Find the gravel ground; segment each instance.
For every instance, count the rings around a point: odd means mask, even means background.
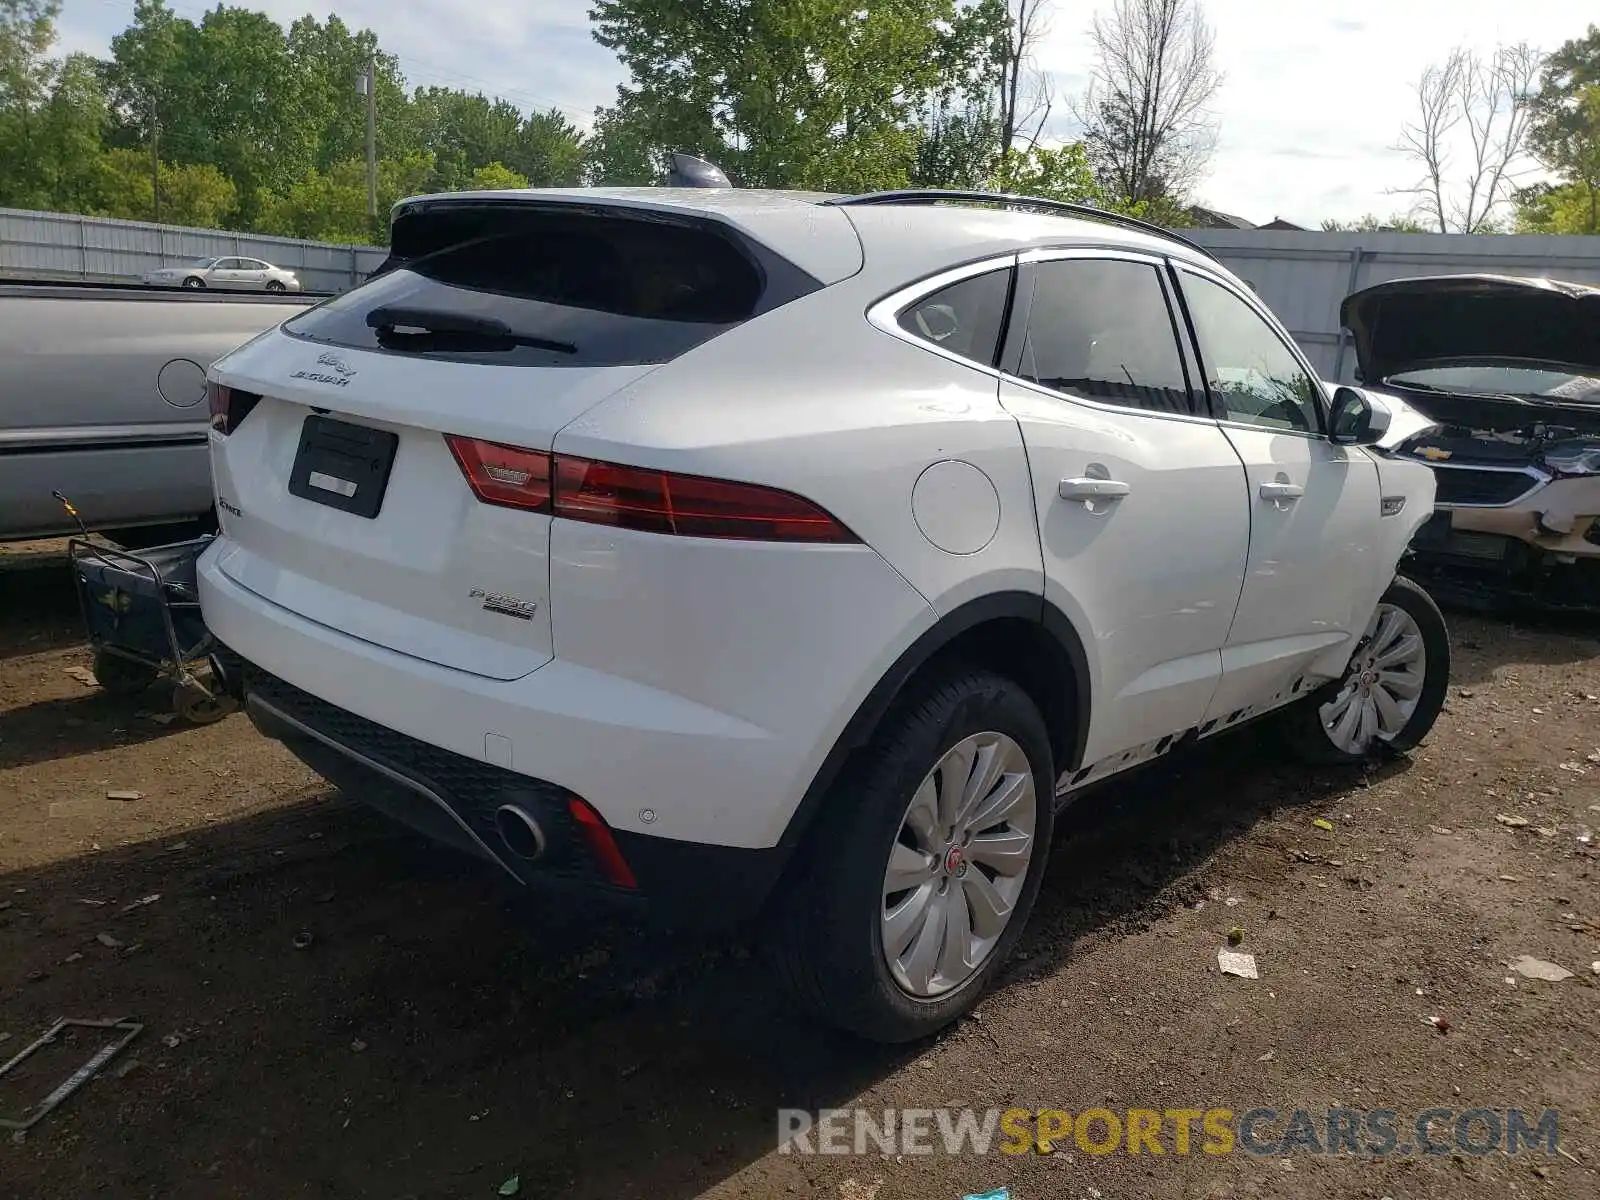
[[[886,1052],[790,1019],[740,936],[691,938],[580,903],[514,894],[478,866],[398,832],[336,794],[237,716],[205,729],[158,723],[162,696],[119,703],[66,673],[87,663],[61,562],[33,546],[0,566],[0,1059],[61,1017],[130,1017],[146,1027],[124,1055],[21,1140],[0,1140],[0,1197],[494,1197],[515,1178],[519,1196],[951,1198],[1008,1185],[1014,1198],[1600,1197],[1600,888],[1600,641],[1592,626],[1529,627],[1453,616],[1457,675],[1441,725],[1417,755],[1373,772],[1311,772],[1282,765],[1249,732],[1096,793],[1069,810],[1023,949],[978,1015],[930,1044]],[[1088,1154],[1069,1136],[1048,1154],[808,1156],[776,1153],[778,1108],[863,1108],[1278,1109],[1273,1141],[1294,1109],[1397,1109],[1405,1136],[1413,1114],[1434,1107],[1557,1110],[1560,1152],[1372,1156],[1250,1153],[1178,1154],[1168,1125],[1164,1152]],[[77,1035],[0,1080],[0,1115],[16,1116],[91,1054],[98,1041]],[[1235,926],[1260,969],[1255,981],[1221,975],[1216,955]],[[1527,980],[1506,967],[1526,954],[1574,972],[1561,982]]]

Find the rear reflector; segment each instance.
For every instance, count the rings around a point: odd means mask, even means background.
[[[206,385],[207,402],[211,428],[225,435],[233,432],[262,398],[259,394],[240,391],[209,380]]]
[[[570,813],[602,872],[610,883],[620,888],[637,889],[636,877],[618,847],[610,829],[596,811],[581,798],[571,797],[568,805]]]
[[[808,500],[779,489],[550,454],[449,435],[447,441],[473,493],[484,503],[550,513],[561,518],[641,531],[688,537],[806,543],[853,543],[859,540],[837,519]]]

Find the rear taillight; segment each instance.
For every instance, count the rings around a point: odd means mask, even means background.
[[[261,398],[259,394],[246,392],[209,380],[206,386],[208,407],[211,428],[225,435],[232,433],[247,416]]]
[[[550,504],[551,455],[471,438],[448,436],[446,440],[472,490],[483,502],[502,506],[548,512]]]
[[[550,513],[561,518],[642,531],[700,538],[818,543],[852,543],[859,540],[836,518],[808,500],[778,489],[545,453],[451,435],[447,441],[474,494],[485,503]]]

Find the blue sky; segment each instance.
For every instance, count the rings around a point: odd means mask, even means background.
[[[1204,9],[1216,32],[1219,64],[1227,77],[1215,108],[1221,125],[1218,151],[1197,198],[1214,207],[1263,223],[1279,216],[1304,224],[1406,208],[1409,199],[1392,193],[1414,181],[1415,170],[1391,148],[1413,104],[1411,88],[1423,67],[1463,43],[1487,50],[1499,42],[1527,41],[1550,50],[1600,19],[1594,0],[1371,0],[1205,0]],[[374,28],[386,50],[398,55],[409,82],[482,90],[527,107],[560,107],[583,126],[596,106],[609,102],[623,76],[615,59],[588,36],[588,0],[348,0],[332,5],[316,0],[257,0],[249,4],[285,23],[309,11],[322,18],[335,9],[349,25]],[[1093,9],[1074,0],[1059,0],[1039,61],[1057,79],[1058,112],[1081,90],[1090,64],[1084,33]],[[106,54],[110,38],[131,20],[132,0],[64,0],[61,48]],[[202,0],[170,0],[176,12],[195,19],[209,6]],[[1071,134],[1064,122],[1054,132]]]

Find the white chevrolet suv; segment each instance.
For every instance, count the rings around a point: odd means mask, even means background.
[[[1044,873],[1054,814],[1085,785],[1270,713],[1301,754],[1332,763],[1415,746],[1437,719],[1449,677],[1449,640],[1433,603],[1394,573],[1411,535],[1433,510],[1433,473],[1376,448],[1390,414],[1379,397],[1324,386],[1253,292],[1196,247],[1162,230],[1088,208],[975,193],[820,194],[681,188],[510,191],[415,198],[395,208],[390,259],[373,278],[230,353],[210,371],[211,448],[221,532],[200,564],[204,617],[225,649],[216,663],[256,723],[348,793],[524,882],[561,880],[644,897],[678,914],[761,919],[780,974],[824,1018],[882,1041],[918,1038],[970,1009],[1020,933]]]

